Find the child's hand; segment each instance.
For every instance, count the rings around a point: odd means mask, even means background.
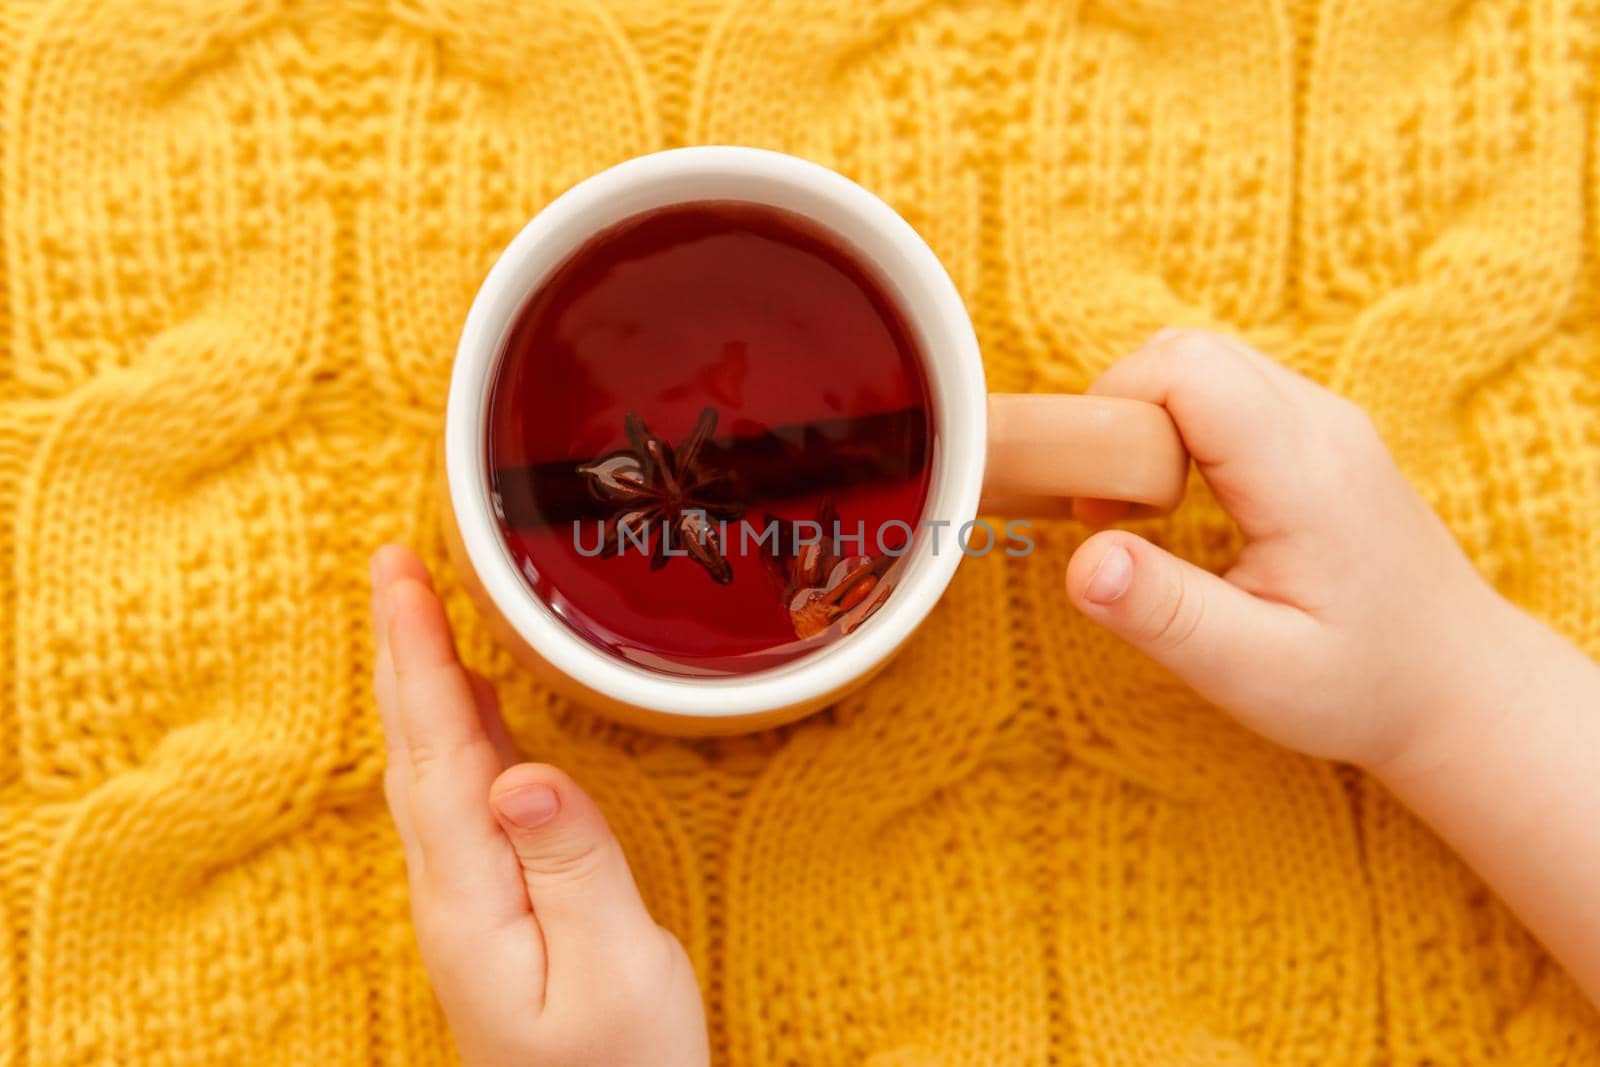
[[[1270,739],[1309,754],[1376,766],[1411,754],[1462,689],[1464,664],[1479,662],[1488,644],[1529,628],[1476,572],[1439,519],[1406,482],[1363,411],[1235,340],[1199,331],[1167,330],[1106,372],[1089,391],[1166,405],[1218,502],[1235,518],[1247,542],[1237,562],[1220,578],[1121,530],[1090,536],[1070,560],[1068,594],[1080,609],[1168,667],[1203,695]],[[1119,516],[1119,505],[1079,500],[1078,517],[1097,525]]]
[[[1068,565],[1067,590],[1080,609],[1141,648],[1253,730],[1303,752],[1360,763],[1444,837],[1507,901],[1600,1004],[1600,812],[1600,666],[1547,627],[1514,608],[1481,579],[1437,517],[1408,485],[1360,409],[1235,341],[1196,331],[1164,331],[1097,381],[1091,391],[1164,403],[1220,504],[1237,520],[1247,544],[1222,578],[1180,560],[1129,532],[1105,531],[1088,538]],[[1118,517],[1119,505],[1080,500],[1079,517],[1094,523]]]
[[[676,939],[650,919],[620,848],[596,805],[571,779],[553,767],[516,762],[489,684],[462,668],[444,614],[420,560],[404,549],[384,548],[374,558],[375,683],[389,757],[384,790],[404,848],[416,933],[425,964],[465,1066],[701,1067],[710,1060],[702,1003],[689,960]]]

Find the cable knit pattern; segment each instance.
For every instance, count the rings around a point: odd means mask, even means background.
[[[1079,528],[1044,523],[1033,558],[969,560],[927,625],[884,675],[833,710],[780,732],[693,744],[622,731],[546,694],[494,647],[448,569],[439,537],[437,442],[454,339],[477,284],[508,237],[559,190],[606,165],[660,146],[724,141],[782,148],[843,170],[886,197],[927,236],[969,301],[996,389],[1078,389],[1160,324],[1230,328],[1370,408],[1402,464],[1500,589],[1600,655],[1600,357],[1594,0],[690,0],[349,0],[0,0],[0,1065],[446,1063],[452,1053],[412,944],[398,847],[382,810],[380,735],[370,693],[365,556],[386,539],[415,543],[438,569],[465,657],[496,679],[520,744],[575,774],[608,810],[658,918],[682,937],[705,985],[717,1062],[732,1065],[1572,1065],[1600,1063],[1600,1020],[1480,882],[1370,780],[1260,743],[1068,608],[1060,580]],[[1146,532],[1214,568],[1238,546],[1227,520],[1199,486],[1181,513]]]

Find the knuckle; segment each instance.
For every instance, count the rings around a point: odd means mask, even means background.
[[[431,741],[412,739],[407,741],[407,752],[413,775],[420,778],[430,769],[438,764],[442,756],[439,746]]]
[[[1333,393],[1331,399],[1330,424],[1337,440],[1347,446],[1353,445],[1369,448],[1381,445],[1381,436],[1375,423],[1368,411],[1350,399]]]
[[[1161,376],[1166,380],[1169,394],[1192,397],[1235,398],[1247,391],[1272,388],[1242,342],[1224,335],[1197,329],[1185,329],[1177,331],[1160,350]]]
[[[407,752],[414,780],[420,780],[435,773],[455,760],[464,749],[463,745],[439,742],[431,739],[413,737],[408,739]]]
[[[581,840],[562,843],[561,847],[544,851],[524,853],[520,856],[525,872],[545,883],[580,885],[593,880],[602,872],[608,859],[609,842],[589,838]]]
[[[1204,597],[1201,591],[1183,578],[1182,573],[1174,572],[1165,580],[1168,584],[1161,598],[1148,616],[1145,631],[1148,643],[1158,652],[1171,652],[1188,644],[1200,627],[1204,614]]]
[[[1178,329],[1167,349],[1170,358],[1188,373],[1202,377],[1220,369],[1248,364],[1241,342],[1225,335],[1202,329]]]
[[[1343,398],[1335,398],[1335,403],[1321,447],[1324,457],[1325,476],[1330,485],[1324,490],[1336,496],[1368,494],[1372,491],[1375,478],[1390,465],[1388,450],[1372,417],[1360,406]]]

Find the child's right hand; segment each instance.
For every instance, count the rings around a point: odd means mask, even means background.
[[[1458,850],[1600,1002],[1600,818],[1600,664],[1501,597],[1479,576],[1438,518],[1405,480],[1361,410],[1234,340],[1197,331],[1164,331],[1097,380],[1091,391],[1165,404],[1219,503],[1236,519],[1247,542],[1235,564],[1219,578],[1125,531],[1102,531],[1085,540],[1068,565],[1067,592],[1080,609],[1156,659],[1251,729],[1304,753],[1362,764]],[[1079,500],[1079,517],[1094,524],[1118,517],[1119,505]]]
[[[1068,595],[1081,610],[1157,660],[1254,731],[1302,752],[1376,768],[1397,761],[1427,760],[1438,735],[1463,724],[1446,722],[1465,681],[1466,665],[1505,661],[1494,653],[1530,630],[1527,621],[1483,581],[1440,520],[1404,479],[1367,417],[1359,408],[1231,338],[1194,330],[1164,330],[1097,380],[1090,392],[1148,400],[1167,407],[1216,499],[1238,524],[1247,542],[1235,564],[1220,577],[1175,557],[1127,531],[1103,531],[1089,538],[1072,557],[1067,576]],[[1097,526],[1121,515],[1121,505],[1079,500],[1078,517]]]

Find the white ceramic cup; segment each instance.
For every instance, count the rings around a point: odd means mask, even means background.
[[[1131,500],[1158,508],[1173,507],[1182,494],[1188,459],[1165,411],[1152,405],[1080,396],[989,397],[976,338],[959,293],[931,249],[904,219],[871,192],[827,168],[778,152],[716,145],[668,150],[628,160],[577,184],[549,204],[514,238],[489,273],[468,314],[453,366],[445,428],[447,533],[455,563],[496,634],[524,662],[578,701],[631,724],[683,736],[733,733],[790,721],[836,699],[880,669],[930,613],[963,557],[951,536],[979,513],[981,495],[1008,510],[1051,511],[1031,504],[1082,495]],[[733,676],[707,678],[674,676],[635,665],[602,650],[566,626],[526,585],[498,529],[491,505],[486,452],[486,417],[491,389],[507,339],[526,301],[567,258],[596,233],[644,211],[692,201],[749,201],[797,213],[833,232],[873,271],[897,301],[917,340],[931,397],[935,444],[925,511],[893,594],[855,633],[781,666]],[[926,520],[946,521],[938,552]]]

